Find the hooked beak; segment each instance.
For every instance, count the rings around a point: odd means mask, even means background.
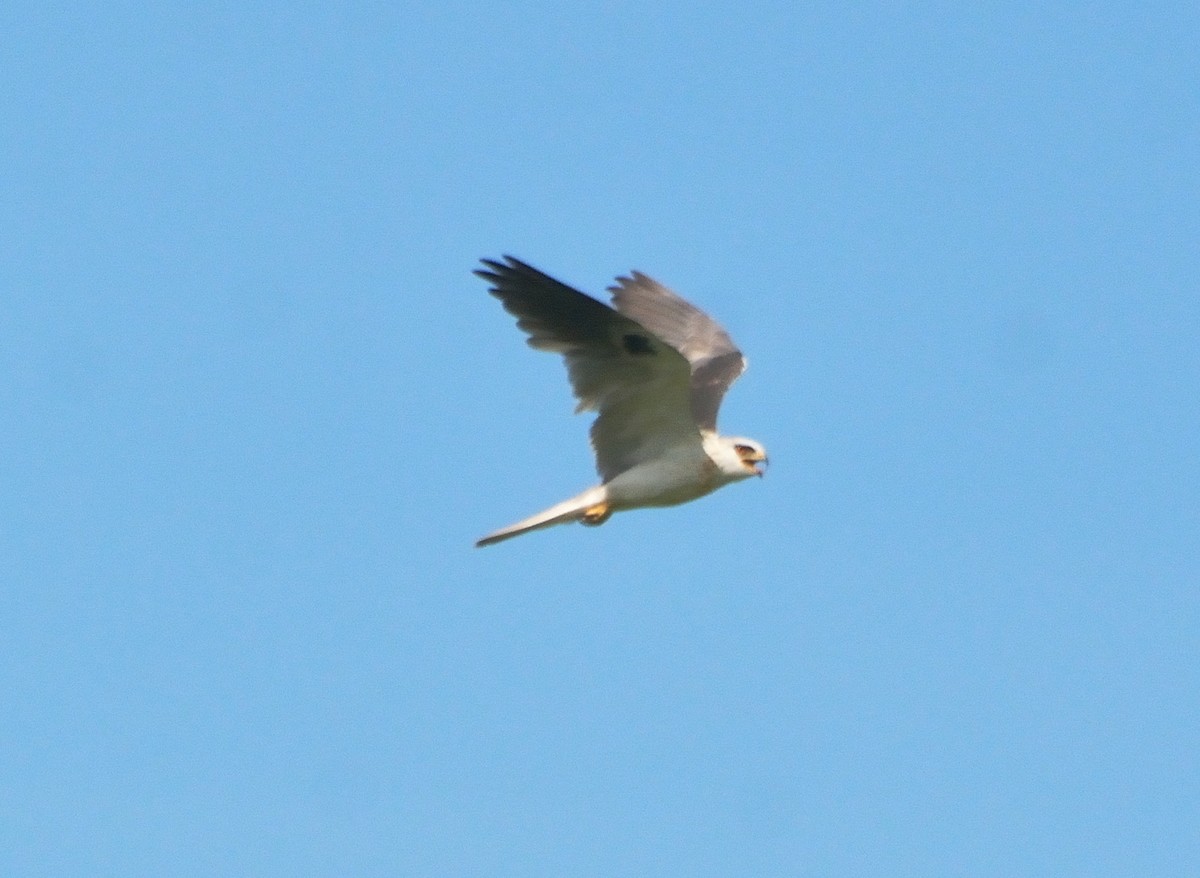
[[[767,467],[770,463],[766,455],[756,455],[745,460],[746,465],[753,471],[756,476],[760,478],[764,476]],[[761,466],[757,465],[761,463]]]

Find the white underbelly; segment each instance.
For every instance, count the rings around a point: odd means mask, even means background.
[[[605,485],[610,503],[618,508],[631,508],[645,506],[669,506],[687,502],[709,493],[718,486],[716,466],[700,448],[687,448],[638,466],[619,475]]]

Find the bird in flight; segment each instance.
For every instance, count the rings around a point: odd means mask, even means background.
[[[598,411],[590,435],[601,483],[539,513],[480,538],[475,546],[491,545],[533,530],[576,521],[589,526],[603,524],[615,511],[676,505],[694,500],[732,482],[762,474],[768,457],[762,445],[752,439],[720,436],[716,431],[717,413],[724,394],[745,369],[747,361],[718,323],[670,290],[640,272],[615,279],[611,307],[508,255],[500,261],[484,259],[475,274],[491,284],[490,291],[516,319],[532,348],[563,354],[578,405],[575,412]]]

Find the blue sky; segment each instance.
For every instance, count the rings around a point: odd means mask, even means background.
[[[1,14],[0,402],[0,873],[31,876],[1193,875],[1200,855],[1200,513],[1200,333],[1199,16],[1193,4],[632,3],[250,4],[12,4]],[[592,484],[586,417],[575,417],[561,364],[530,350],[471,268],[510,252],[594,294],[634,267],[674,287],[722,321],[752,361],[722,412],[722,427],[766,443],[771,472],[682,508],[618,515],[600,529],[560,528],[480,551],[472,540]]]

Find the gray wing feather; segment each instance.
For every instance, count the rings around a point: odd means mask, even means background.
[[[694,419],[701,429],[715,431],[718,411],[726,391],[745,370],[746,361],[725,330],[706,314],[661,284],[636,270],[630,277],[618,277],[616,285],[609,288],[616,308],[620,313],[636,321],[683,355],[691,367],[690,402]]]
[[[671,345],[640,322],[508,255],[503,261],[481,260],[486,267],[474,273],[491,284],[490,291],[529,336],[529,346],[563,354],[579,411],[598,410],[600,414],[590,430],[599,473],[605,482],[640,462],[653,457],[683,437],[698,436],[689,401],[692,372],[687,360]]]

